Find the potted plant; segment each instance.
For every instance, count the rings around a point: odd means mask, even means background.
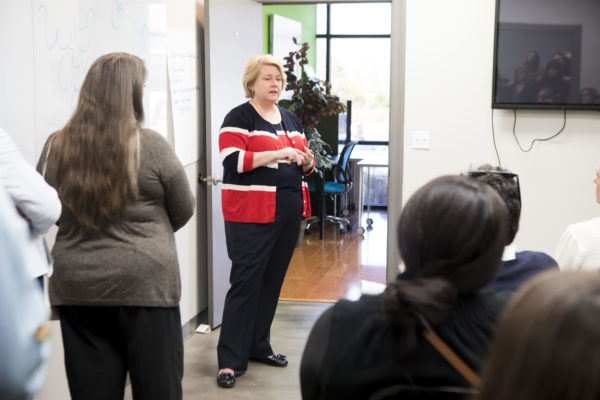
[[[283,58],[286,62],[284,66],[287,80],[286,90],[292,93],[290,99],[283,99],[279,101],[279,105],[295,113],[302,123],[308,143],[309,149],[313,152],[315,163],[315,170],[319,177],[322,185],[325,171],[331,167],[331,163],[328,157],[330,153],[330,147],[322,138],[316,127],[322,117],[339,114],[346,111],[346,105],[340,101],[338,97],[331,94],[331,88],[330,83],[308,76],[303,67],[308,64],[307,53],[309,46],[305,41],[298,50],[290,52],[288,56]],[[300,232],[296,246],[300,248],[305,230],[306,220],[302,220]],[[298,45],[298,41],[294,37],[293,42]]]
[[[322,138],[316,128],[322,117],[339,114],[346,111],[346,105],[340,101],[338,97],[331,94],[331,85],[326,81],[321,81],[306,74],[304,67],[308,63],[307,54],[309,46],[305,41],[298,50],[290,52],[288,56],[283,58],[286,62],[284,66],[287,80],[286,90],[293,92],[291,98],[287,100],[283,99],[279,101],[279,105],[295,113],[302,123],[308,142],[309,149],[313,152],[315,161],[315,170],[323,179],[323,171],[332,166],[328,158],[330,147]],[[296,38],[293,38],[294,43],[299,44]],[[299,68],[295,67],[297,63]]]

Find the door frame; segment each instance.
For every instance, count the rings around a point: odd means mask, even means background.
[[[221,178],[224,174],[218,147],[218,137],[220,126],[228,111],[245,101],[241,78],[246,60],[252,55],[260,52],[262,48],[262,30],[254,29],[257,23],[262,23],[262,6],[253,0],[204,0],[205,64],[204,78],[206,83],[205,105],[206,125],[204,142],[206,146],[206,173],[208,177]],[[221,324],[225,296],[230,286],[229,281],[231,262],[227,254],[223,215],[221,209],[221,185],[211,184],[206,186],[207,210],[206,238],[207,242],[207,264],[208,322],[213,329]]]
[[[390,122],[388,173],[388,217],[386,277],[388,283],[396,280],[401,260],[397,245],[396,222],[399,218],[403,202],[403,175],[404,153],[404,113],[405,83],[406,7],[407,0],[390,0],[392,10],[390,67]],[[382,0],[331,0],[327,1],[311,0],[253,0],[264,5],[273,4],[302,4],[357,3],[380,2]]]
[[[387,283],[395,280],[399,271],[400,255],[396,245],[397,239],[395,226],[401,212],[403,199],[404,122],[405,74],[406,0],[390,0],[392,10],[390,68],[390,118],[388,194],[388,224],[387,239],[388,243],[387,250],[386,277]],[[214,328],[220,324],[225,289],[222,285],[228,288],[229,282],[221,282],[224,276],[229,274],[230,264],[215,266],[214,250],[215,242],[212,234],[216,225],[223,222],[213,220],[212,216],[216,206],[220,211],[220,204],[213,200],[214,186],[208,186],[206,191],[207,195],[207,230],[206,239],[208,279],[207,284],[209,324]],[[211,79],[211,36],[209,12],[211,0],[204,0],[205,16],[205,68],[204,72],[205,86],[205,125],[206,175],[220,175],[213,170],[213,159],[219,155],[213,148],[213,136],[215,129],[213,119],[211,103],[212,99],[211,90],[217,85]],[[274,4],[338,3],[352,3],[381,2],[370,0],[320,1],[312,0],[248,0],[261,5]]]

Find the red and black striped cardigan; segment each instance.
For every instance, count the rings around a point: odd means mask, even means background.
[[[276,193],[276,187],[278,168],[278,163],[274,162],[254,169],[252,168],[254,153],[259,152],[280,150],[282,145],[272,124],[262,118],[250,103],[246,102],[232,109],[225,118],[219,134],[219,149],[223,165],[222,209],[225,221],[252,223],[270,223],[275,221]],[[307,143],[300,121],[292,112],[279,107],[282,118],[282,126],[288,137],[293,147],[303,151]],[[308,190],[302,190],[305,205],[303,215],[310,209],[310,201],[307,195]],[[314,168],[314,161],[313,167],[306,175],[310,174]]]

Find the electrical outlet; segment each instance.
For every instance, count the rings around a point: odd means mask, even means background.
[[[430,132],[428,131],[413,131],[412,134],[412,148],[415,149],[423,149],[428,150],[430,147],[429,138],[430,140]]]

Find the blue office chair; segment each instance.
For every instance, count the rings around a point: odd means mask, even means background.
[[[347,203],[347,195],[352,187],[352,179],[349,160],[352,152],[357,142],[347,142],[338,158],[338,162],[334,168],[334,181],[324,181],[321,195],[321,210],[325,209],[325,196],[343,196],[342,208],[344,211]],[[338,225],[341,235],[352,229],[349,220],[345,218],[337,216],[337,202],[334,200],[334,215],[325,215],[323,220],[328,220]],[[308,221],[305,232],[309,234],[311,231],[311,226],[316,223],[320,223],[322,228],[323,224],[320,217],[314,217]],[[318,192],[316,182],[309,182],[309,192]],[[322,210],[321,214],[325,214]]]

